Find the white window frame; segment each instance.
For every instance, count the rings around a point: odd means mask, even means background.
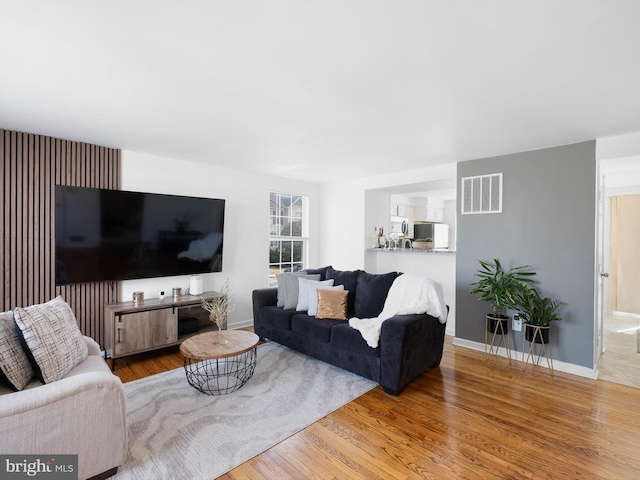
[[[305,195],[287,192],[275,191],[270,191],[269,196],[269,285],[276,285],[275,274],[286,271],[295,271],[304,269],[307,265],[308,253],[308,225],[309,199]],[[301,242],[302,249],[300,260],[292,258],[288,261],[282,259],[282,254],[284,250],[280,247],[279,252],[280,257],[278,262],[272,262],[272,248],[275,242]],[[282,207],[280,201],[287,196],[292,197],[299,197],[301,204],[301,216],[299,217],[289,211],[288,214],[283,214],[285,209],[290,207]],[[300,235],[294,234],[284,235],[274,232],[274,224],[282,226],[286,222],[293,227],[293,221],[299,218],[301,222]],[[272,206],[272,196],[277,195],[277,204]],[[291,245],[291,253],[293,256],[293,245]]]

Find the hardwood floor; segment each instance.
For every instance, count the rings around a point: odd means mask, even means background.
[[[520,361],[494,357],[485,362],[483,353],[452,345],[452,337],[447,337],[444,356],[440,367],[427,372],[411,383],[400,397],[393,397],[376,388],[258,456],[239,466],[220,478],[227,479],[403,479],[416,478],[439,479],[638,479],[640,468],[640,389],[599,380],[591,380],[559,372],[552,378],[546,369],[529,367],[522,373]],[[176,348],[160,354],[150,354],[118,360],[115,373],[125,382],[182,365],[182,359]]]

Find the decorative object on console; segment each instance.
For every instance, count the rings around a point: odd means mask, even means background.
[[[16,323],[19,328],[18,334],[26,347],[25,351],[31,362],[37,377],[44,383],[49,383],[63,378],[66,373],[85,359],[88,354],[87,346],[80,331],[71,307],[59,296],[49,302],[24,308],[15,308],[14,313]]]
[[[133,292],[133,301],[134,305],[138,306],[144,302],[144,292],[140,291],[135,291],[137,292]]]
[[[217,326],[218,330],[217,340],[215,343],[220,344],[224,344],[228,342],[222,337],[222,331],[230,312],[234,310],[235,305],[231,303],[231,293],[230,280],[228,277],[218,296],[209,301],[202,299],[201,306],[208,311],[210,320]]]
[[[190,284],[189,291],[190,295],[199,295],[203,293],[203,280],[202,276],[196,275],[192,275],[190,278]]]

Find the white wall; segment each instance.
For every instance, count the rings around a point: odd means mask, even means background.
[[[320,265],[320,243],[318,239],[320,211],[320,185],[199,164],[188,161],[161,157],[129,151],[122,151],[122,189],[126,190],[225,199],[225,230],[222,272],[203,275],[205,291],[219,290],[228,276],[231,280],[232,292],[235,309],[229,316],[229,329],[253,324],[251,294],[254,289],[268,286],[269,192],[274,190],[305,195],[309,197],[310,218],[308,264],[312,266]],[[126,281],[122,282],[122,299],[131,299],[134,291],[143,291],[146,298],[156,298],[160,289],[170,294],[172,287],[189,287],[189,276],[180,276]]]

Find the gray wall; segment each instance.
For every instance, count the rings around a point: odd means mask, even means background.
[[[458,227],[456,278],[456,337],[484,343],[484,315],[490,312],[490,304],[479,301],[468,293],[480,259],[489,261],[498,257],[505,268],[528,264],[536,270],[539,286],[543,293],[567,303],[560,311],[562,321],[554,323],[551,332],[554,359],[591,368],[593,367],[594,318],[594,268],[596,167],[595,140],[572,145],[458,163],[458,186],[462,177],[503,172],[503,208],[501,214],[457,215]],[[522,350],[522,333],[511,333],[511,349]],[[457,205],[461,205],[459,188]]]

